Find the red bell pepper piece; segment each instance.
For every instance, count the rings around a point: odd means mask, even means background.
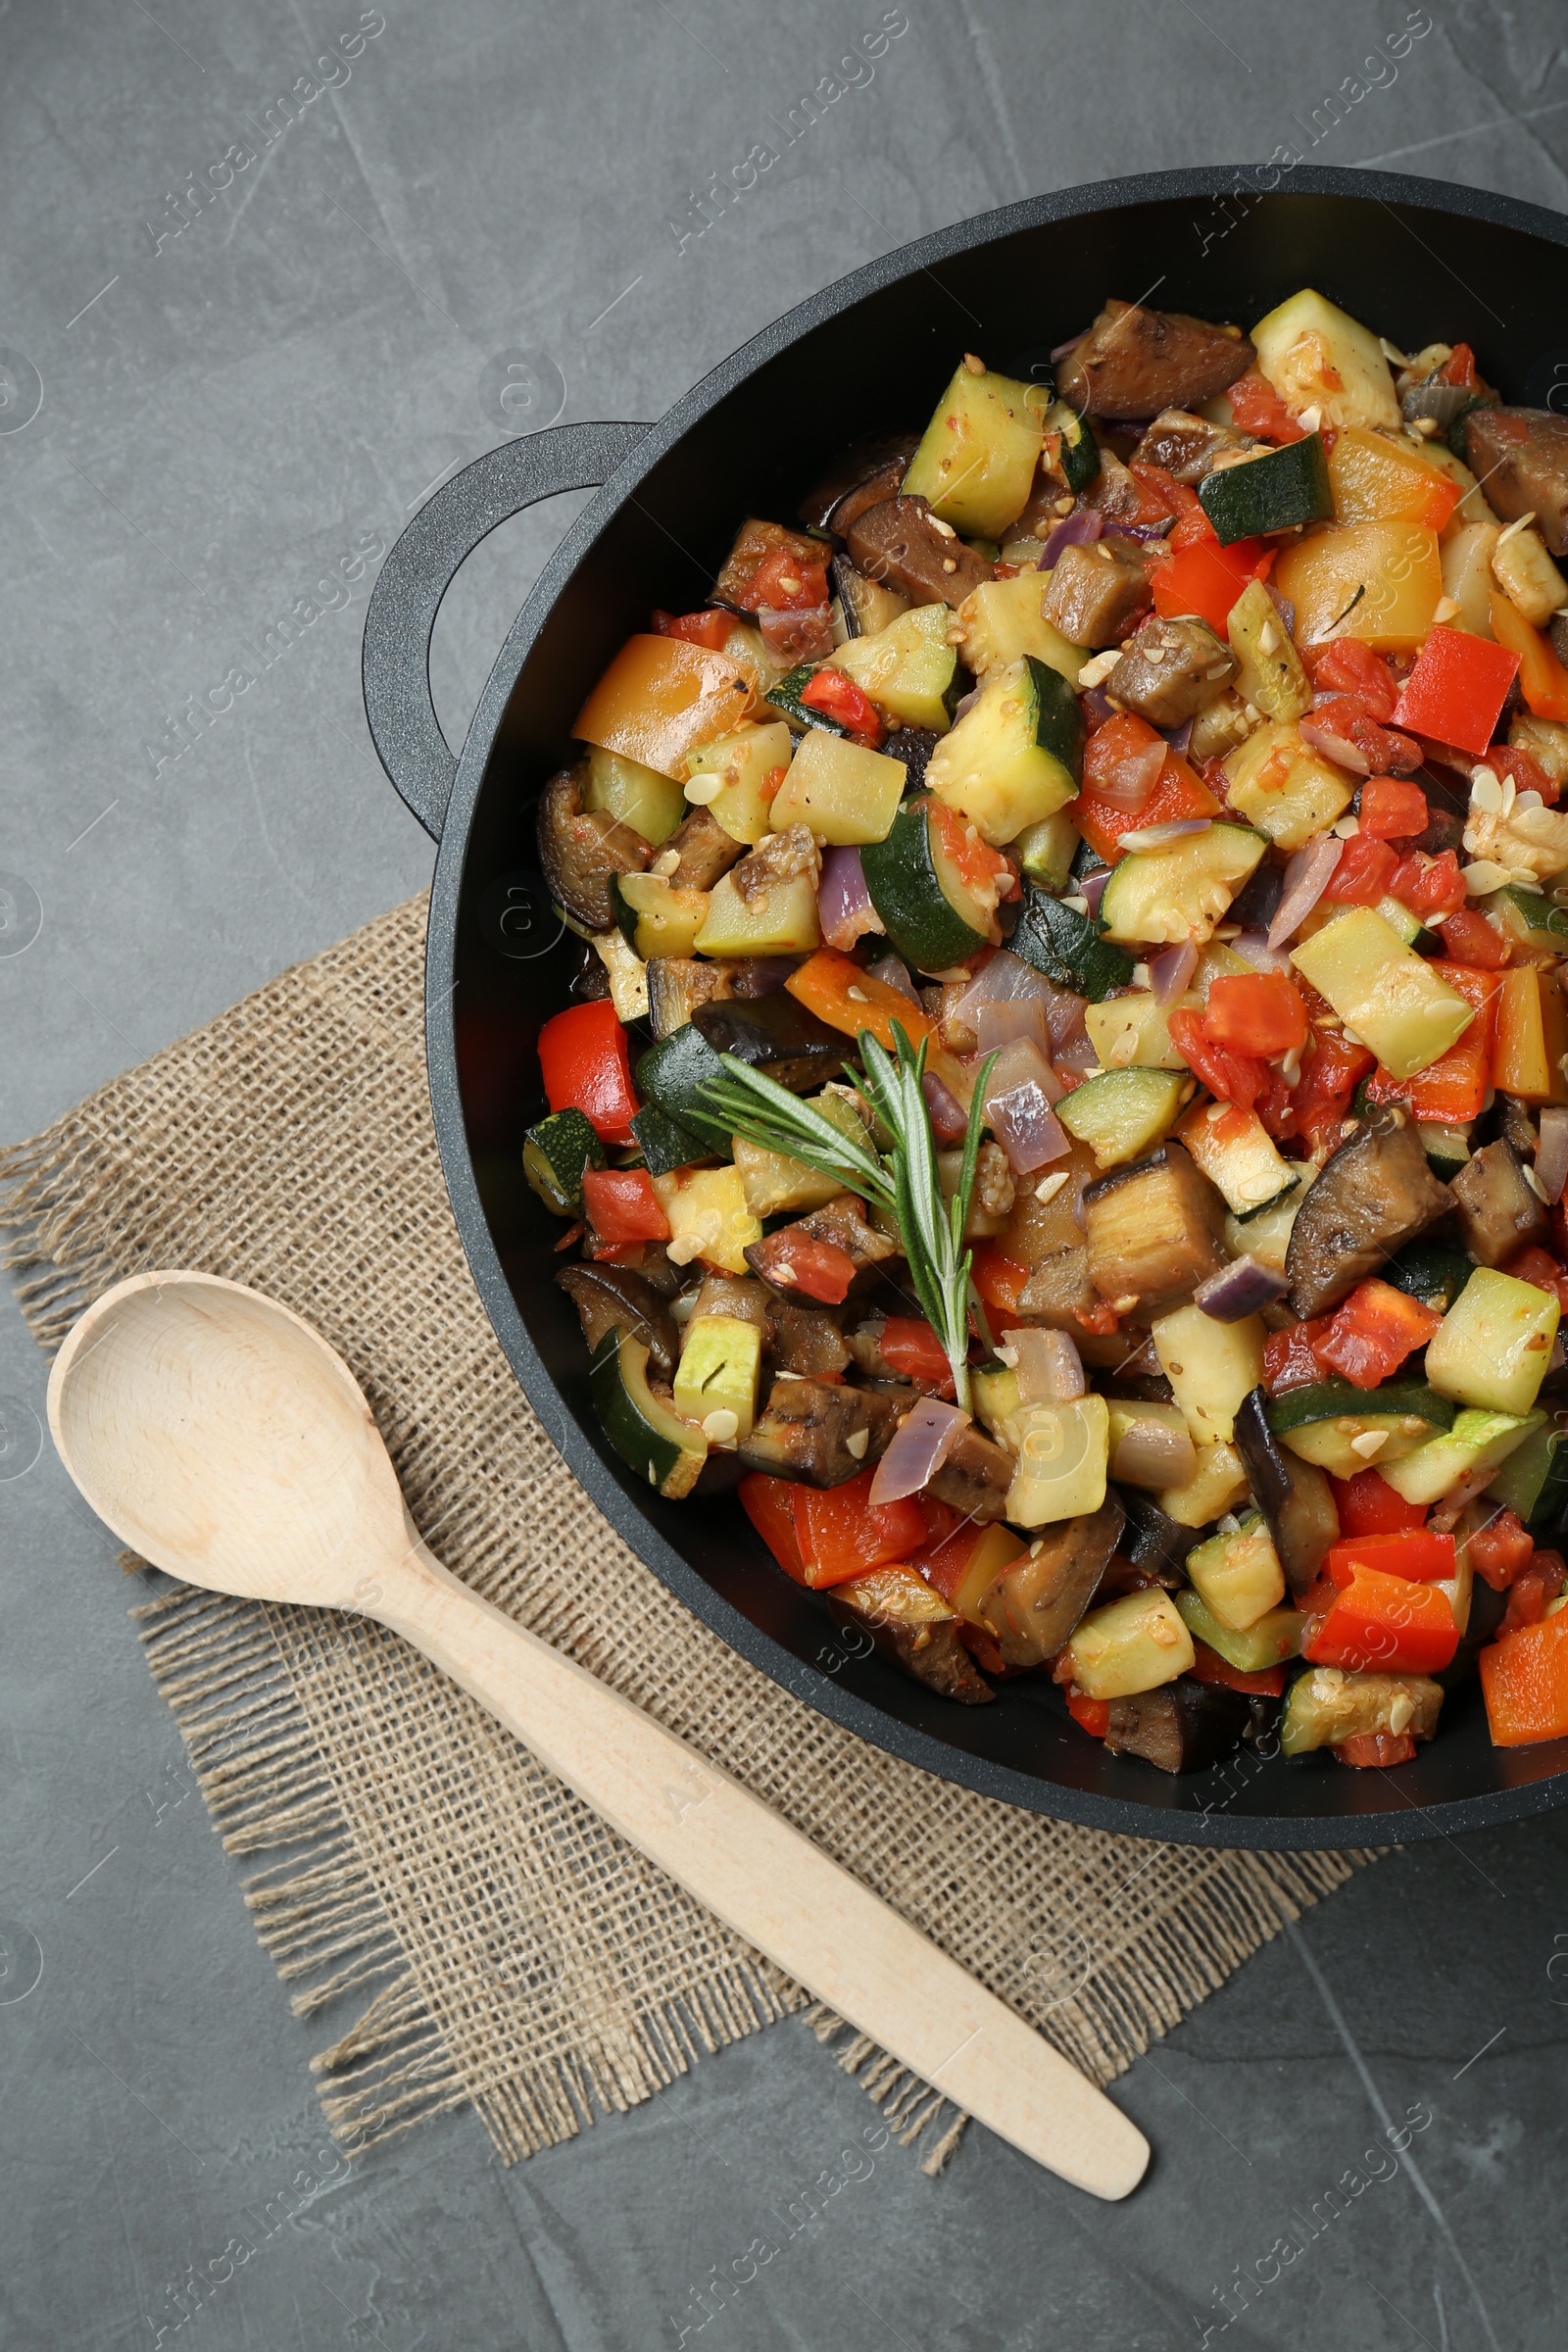
[[[1369,1391],[1394,1374],[1411,1351],[1426,1345],[1438,1332],[1443,1319],[1440,1313],[1374,1276],[1358,1284],[1329,1320],[1328,1330],[1312,1344],[1319,1364],[1362,1389]]]
[[[1109,1705],[1106,1700],[1090,1698],[1069,1687],[1065,1693],[1067,1707],[1074,1721],[1095,1739],[1104,1740],[1108,1731]]]
[[[1495,1591],[1506,1591],[1527,1566],[1535,1552],[1533,1540],[1512,1510],[1502,1509],[1469,1537],[1466,1550],[1472,1568]]]
[[[1347,905],[1375,906],[1389,891],[1391,879],[1400,860],[1384,840],[1362,831],[1345,843],[1343,853],[1324,894],[1326,900]]]
[[[1354,637],[1332,638],[1319,647],[1304,649],[1301,658],[1315,688],[1323,692],[1353,695],[1361,702],[1374,720],[1383,725],[1393,717],[1397,700],[1397,688],[1388,661]]]
[[[1269,1334],[1264,1343],[1264,1383],[1271,1396],[1282,1395],[1292,1389],[1319,1382],[1323,1377],[1322,1368],[1314,1351],[1314,1342],[1328,1330],[1330,1318],[1323,1316],[1287,1326],[1283,1331]]]
[[[1566,1609],[1539,1623],[1523,1627],[1482,1650],[1478,1662],[1493,1743],[1499,1746],[1518,1746],[1568,1736],[1568,1613]]]
[[[1250,368],[1230,387],[1227,396],[1235,422],[1240,430],[1280,445],[1306,437],[1305,428],[1294,417],[1273,386],[1258,369]]]
[[[815,710],[844,726],[854,740],[874,749],[884,740],[885,730],[881,716],[861,688],[830,663],[817,669],[800,695],[803,706]]]
[[[1517,1253],[1502,1269],[1511,1278],[1525,1282],[1555,1297],[1564,1312],[1568,1315],[1568,1274],[1561,1263],[1543,1249],[1532,1245]]]
[[[1432,1584],[1417,1583],[1371,1568],[1355,1567],[1349,1583],[1339,1592],[1326,1614],[1314,1619],[1304,1632],[1301,1652],[1310,1662],[1348,1670],[1426,1674],[1438,1672],[1450,1663],[1458,1643],[1458,1632],[1446,1594]]]
[[[1512,958],[1511,943],[1477,909],[1468,906],[1457,909],[1443,920],[1443,935],[1446,952],[1463,965],[1488,972],[1494,972],[1507,967]]]
[[[825,564],[804,564],[787,549],[777,549],[763,558],[753,574],[745,592],[748,610],[806,611],[827,604],[828,596]]]
[[[1202,1024],[1210,1040],[1218,1047],[1264,1058],[1304,1047],[1308,1036],[1305,1005],[1298,989],[1286,974],[1259,972],[1218,977],[1211,983]]]
[[[1235,1053],[1215,1043],[1206,1029],[1203,1015],[1192,1007],[1178,1007],[1167,1014],[1167,1028],[1172,1042],[1192,1071],[1218,1101],[1229,1102],[1242,1110],[1250,1110],[1270,1086],[1273,1076],[1266,1062],[1252,1055]]]
[[[793,1289],[823,1303],[837,1305],[846,1299],[858,1270],[853,1257],[838,1245],[798,1234],[791,1237],[788,1257],[771,1260],[771,1273]]]
[[[1547,1603],[1561,1593],[1568,1570],[1559,1552],[1538,1550],[1531,1561],[1509,1587],[1506,1610],[1497,1631],[1498,1640],[1521,1626],[1542,1622]]]
[[[814,1590],[845,1582],[890,1561],[904,1561],[925,1542],[925,1526],[916,1500],[910,1496],[890,1503],[872,1504],[868,1499],[875,1469],[868,1467],[850,1481],[825,1491],[794,1485],[794,1532],[803,1565],[802,1581]]]
[[[752,1472],[741,1481],[737,1492],[743,1509],[780,1566],[798,1583],[806,1583],[806,1575],[794,1524],[794,1501],[797,1490],[795,1482]]]
[[[1156,731],[1139,715],[1118,712],[1092,734],[1085,749],[1081,792],[1069,810],[1075,824],[1102,858],[1114,864],[1122,854],[1118,846],[1122,834],[1159,824],[1222,813],[1222,804],[1202,783],[1188,761],[1168,748],[1152,792],[1138,809],[1125,808],[1102,791],[1128,758],[1160,742]]]
[[[1371,775],[1361,787],[1359,819],[1362,837],[1370,836],[1382,842],[1405,839],[1424,833],[1430,820],[1427,798],[1419,785],[1394,776]]]
[[[1285,1676],[1283,1666],[1247,1674],[1236,1668],[1207,1645],[1194,1638],[1195,1662],[1188,1672],[1192,1679],[1256,1695],[1282,1696],[1285,1689]]]
[[[1441,1534],[1422,1526],[1399,1531],[1344,1538],[1329,1548],[1325,1563],[1327,1575],[1338,1590],[1349,1585],[1358,1566],[1373,1569],[1417,1583],[1447,1582],[1457,1574],[1456,1544],[1452,1534]]]
[[[1473,1006],[1476,1014],[1468,1029],[1439,1059],[1408,1080],[1396,1080],[1380,1067],[1367,1085],[1370,1102],[1405,1103],[1418,1121],[1459,1125],[1481,1114],[1491,1086],[1497,985],[1497,974],[1435,959],[1431,968]]]
[[[1431,628],[1412,671],[1404,681],[1395,714],[1398,726],[1481,756],[1489,747],[1510,686],[1521,665],[1518,652],[1442,623]]]
[[[604,1243],[618,1244],[669,1240],[670,1228],[646,1169],[605,1170],[586,1169],[583,1178],[584,1206],[595,1235]]]
[[[954,1375],[945,1349],[933,1327],[924,1318],[889,1316],[878,1341],[878,1352],[897,1373],[927,1390],[944,1391],[950,1397],[954,1393]]]
[[[1272,565],[1276,551],[1256,539],[1240,540],[1222,549],[1213,535],[1178,544],[1186,525],[1180,523],[1171,537],[1173,552],[1165,562],[1154,566],[1149,577],[1154,609],[1163,618],[1194,613],[1207,621],[1223,639],[1230,611],[1250,580],[1264,577]]]
[[[652,617],[653,633],[681,639],[715,652],[721,651],[730,633],[737,625],[735,615],[725,611],[713,609],[676,616],[661,609],[655,609]]]
[[[1335,1745],[1332,1751],[1338,1761],[1351,1767],[1387,1769],[1413,1760],[1417,1752],[1416,1740],[1408,1732],[1397,1734],[1379,1732],[1354,1736]]]
[[[983,1241],[975,1250],[971,1273],[975,1288],[984,1304],[998,1314],[1014,1315],[1020,1312],[1021,1295],[1032,1271],[1028,1266],[1007,1256],[994,1241]]]
[[[1330,1481],[1343,1538],[1396,1534],[1424,1524],[1424,1507],[1406,1502],[1377,1470],[1369,1467],[1348,1482],[1331,1476]]]
[[[1454,851],[1447,850],[1435,857],[1418,851],[1400,861],[1390,878],[1388,891],[1411,911],[1426,919],[1454,912],[1466,904],[1466,887]]]
[[[629,1120],[639,1105],[632,1084],[627,1035],[610,999],[568,1006],[545,1023],[538,1034],[538,1053],[546,1095],[553,1112],[569,1106],[580,1109],[606,1143],[630,1144]]]

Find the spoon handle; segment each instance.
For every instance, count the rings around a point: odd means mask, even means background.
[[[736,1932],[863,2033],[1036,2162],[1099,2197],[1121,2198],[1137,2184],[1148,2163],[1148,2144],[1129,2119],[1013,2012],[765,1804],[622,1696],[467,1590],[416,1538],[406,1571],[386,1584],[373,1612],[420,1649],[626,1838]]]

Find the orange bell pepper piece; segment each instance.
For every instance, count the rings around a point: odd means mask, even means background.
[[[1490,617],[1496,642],[1517,658],[1520,689],[1531,711],[1538,716],[1568,721],[1568,671],[1544,636],[1526,620],[1507,596],[1496,589],[1490,596]]]
[[[751,685],[736,665],[717,652],[674,635],[643,634],[630,637],[591,691],[570,731],[575,737],[677,779],[683,774],[685,755],[697,744],[727,734],[738,725],[751,700]]]
[[[894,1050],[893,1027],[896,1020],[914,1048],[937,1027],[928,1014],[897,989],[870,976],[848,956],[829,948],[820,948],[785,981],[786,990],[827,1025],[851,1037],[867,1029],[889,1053]]]
[[[1567,1609],[1533,1625],[1522,1626],[1481,1651],[1478,1663],[1493,1743],[1499,1746],[1517,1746],[1568,1736],[1568,1613]]]
[[[1431,1674],[1450,1664],[1458,1644],[1458,1632],[1446,1594],[1435,1585],[1417,1583],[1372,1568],[1355,1565],[1349,1580],[1302,1641],[1301,1654],[1311,1662],[1348,1670]]]

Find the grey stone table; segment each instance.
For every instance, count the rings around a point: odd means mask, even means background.
[[[423,882],[431,852],[382,781],[358,707],[358,633],[377,559],[429,487],[503,436],[563,416],[650,416],[783,307],[895,242],[1035,190],[1131,170],[1298,151],[1469,180],[1559,206],[1568,187],[1568,54],[1553,0],[1254,11],[1232,1],[908,1],[903,10],[613,0],[556,10],[496,0],[26,0],[0,13],[0,471],[5,933],[0,939],[0,1115],[7,1136],[28,1134],[83,1093]],[[1118,2086],[1158,2151],[1149,2182],[1125,2208],[1098,2208],[976,2132],[936,2184],[880,2138],[869,2103],[794,2024],[710,2060],[666,2095],[508,2174],[471,2119],[455,2116],[351,2169],[325,2149],[306,2064],[320,2030],[292,2022],[132,1641],[112,1545],[33,1442],[44,1374],[9,1298],[0,1302],[0,1557],[6,1631],[0,1645],[0,2337],[10,2352],[203,2342],[210,2352],[318,2352],[335,2343],[621,2352],[696,2343],[747,2352],[1060,2346],[1091,2352],[1201,2345],[1495,2352],[1562,2343],[1563,2052],[1568,2034],[1568,1823],[1398,1852],[1258,1957]],[[438,705],[460,736],[495,645],[570,512],[564,501],[498,532],[458,583],[434,649]],[[702,190],[761,146],[778,157],[700,236]],[[790,110],[828,74],[852,84],[791,140]]]

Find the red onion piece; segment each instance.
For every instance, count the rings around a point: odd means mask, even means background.
[[[735,995],[739,998],[753,1000],[781,992],[789,978],[800,965],[802,957],[794,956],[778,956],[747,959],[738,965],[734,980]]]
[[[760,609],[755,617],[769,657],[794,666],[822,659],[835,650],[829,604],[803,610]]]
[[[1021,1041],[1034,1045],[1043,1056],[1049,1057],[1051,1042],[1047,1010],[1043,1001],[1037,996],[982,1004],[978,1012],[976,1027],[979,1053],[985,1054]]]
[[[990,1100],[986,1116],[994,1136],[1004,1151],[1014,1175],[1026,1175],[1069,1153],[1071,1142],[1050,1107],[1050,1099],[1040,1085],[1031,1080]]]
[[[1049,1008],[1054,991],[1042,974],[1004,948],[992,954],[980,966],[952,1008],[952,1017],[966,1027],[975,1028],[983,1005],[1037,999]]]
[[[1003,1361],[1012,1358],[1016,1370],[1019,1398],[1022,1403],[1070,1401],[1086,1395],[1086,1383],[1082,1361],[1074,1342],[1067,1333],[1029,1327],[1006,1330],[1002,1335]]]
[[[1057,1045],[1053,1055],[1054,1062],[1061,1068],[1081,1073],[1099,1065],[1099,1052],[1084,1030]]]
[[[1080,893],[1085,900],[1090,918],[1098,918],[1102,895],[1110,877],[1111,868],[1105,867],[1080,879]]]
[[[1055,1059],[1059,1052],[1074,1042],[1085,1038],[1085,1019],[1088,1001],[1071,991],[1053,990],[1048,1006],[1048,1018],[1052,1043],[1052,1058]]]
[[[832,948],[847,954],[862,935],[881,932],[884,927],[872,905],[862,871],[859,848],[841,844],[824,852],[818,897],[819,923],[824,938]]]
[[[920,1004],[919,994],[902,958],[892,953],[870,964],[867,968],[868,976],[896,989],[917,1007]]]
[[[1294,936],[1322,896],[1334,874],[1343,854],[1344,844],[1337,836],[1326,833],[1316,835],[1291,857],[1285,869],[1283,896],[1267,934],[1267,945],[1273,950],[1281,947]]]
[[[1185,1485],[1198,1474],[1197,1452],[1189,1433],[1153,1417],[1130,1421],[1119,1441],[1107,1467],[1116,1481],[1148,1489],[1162,1490]]]
[[[928,1396],[922,1396],[904,1419],[876,1468],[868,1498],[872,1506],[892,1502],[920,1492],[944,1463],[972,1417],[954,1403]]]
[[[1198,1286],[1193,1295],[1193,1302],[1210,1318],[1223,1323],[1237,1323],[1286,1296],[1289,1286],[1283,1275],[1250,1255],[1242,1255]]]
[[[1158,785],[1168,753],[1168,747],[1162,737],[1158,737],[1121,756],[1113,765],[1102,771],[1096,778],[1096,794],[1122,811],[1135,813],[1145,807]]]
[[[1553,1203],[1560,1200],[1568,1180],[1568,1108],[1547,1105],[1540,1112],[1540,1135],[1533,1170],[1545,1200]]]
[[[1109,719],[1117,714],[1113,707],[1101,688],[1097,687],[1080,693],[1080,701],[1092,731],[1107,723]]]
[[[1232,949],[1255,969],[1261,972],[1274,972],[1292,976],[1295,968],[1287,952],[1270,948],[1265,932],[1248,931],[1240,934],[1229,943]]]
[[[1309,712],[1298,722],[1298,730],[1303,740],[1338,764],[1352,772],[1367,776],[1371,771],[1367,756],[1330,721],[1319,719]]]
[[[1063,1090],[1040,1046],[1029,1038],[1016,1038],[998,1048],[987,1086],[985,1099],[988,1106],[993,1099],[1032,1083],[1040,1088],[1049,1105],[1060,1100]]]
[[[1125,852],[1155,851],[1169,846],[1179,840],[1208,831],[1214,821],[1207,817],[1173,821],[1128,832],[1120,837],[1119,846]]]
[[[1078,511],[1064,518],[1054,526],[1045,541],[1037,568],[1050,571],[1054,565],[1063,548],[1069,545],[1087,546],[1099,541],[1103,529],[1103,516],[1098,509],[1086,508]]]
[[[967,1132],[967,1114],[956,1097],[938,1075],[927,1071],[922,1080],[922,1089],[933,1137],[941,1148],[951,1147],[962,1142]]]
[[[1283,622],[1287,634],[1294,638],[1296,623],[1296,608],[1293,600],[1283,595],[1271,582],[1265,581],[1264,586],[1266,593],[1275,607]]]
[[[1172,1004],[1187,988],[1198,963],[1198,949],[1189,942],[1166,950],[1150,960],[1149,968],[1151,983],[1156,1002],[1162,1005]]]
[[[1191,717],[1177,728],[1162,730],[1166,743],[1179,757],[1187,758],[1190,752],[1192,735],[1196,721]]]

